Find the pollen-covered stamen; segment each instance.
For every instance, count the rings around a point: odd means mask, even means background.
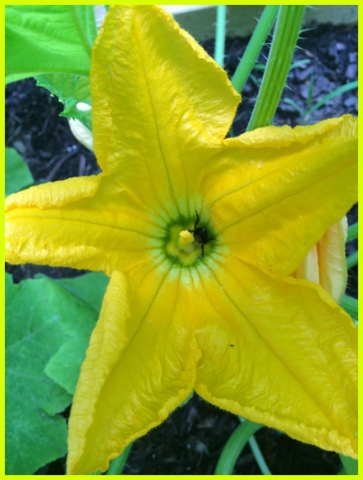
[[[178,243],[179,249],[185,253],[188,254],[192,253],[196,248],[197,246],[194,236],[192,232],[188,230],[182,230],[179,234]]]

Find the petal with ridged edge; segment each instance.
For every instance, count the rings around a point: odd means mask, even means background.
[[[170,213],[192,188],[194,180],[193,164],[203,153],[203,146],[210,141],[223,140],[233,119],[240,96],[234,91],[225,73],[206,53],[191,36],[180,28],[169,13],[157,6],[135,6],[129,7],[111,6],[95,44],[92,57],[91,80],[93,104],[93,121],[95,152],[102,169],[113,173],[121,184],[126,183],[140,195],[141,200],[149,203],[153,200]]]
[[[196,303],[196,317],[199,321],[196,330],[196,339],[202,353],[197,372],[196,392],[209,402],[258,423],[281,430],[295,439],[357,458],[357,330],[349,316],[341,309],[321,287],[312,283],[287,277],[281,280],[273,280],[253,267],[226,255],[221,266],[217,264],[211,266],[210,273],[203,278],[205,293],[209,298],[210,306],[203,305],[203,311],[199,311]]]
[[[110,275],[116,269],[126,270],[141,264],[156,252],[160,252],[161,237],[165,234],[162,220],[139,201],[138,197],[115,183],[112,177],[101,174],[95,177],[83,177],[41,185],[8,197],[6,201],[5,227],[6,233],[5,243],[6,261],[15,264],[28,262],[46,265],[70,267],[104,272]]]
[[[304,127],[265,127],[225,141],[226,148],[224,152],[214,157],[204,181],[202,196],[205,200],[214,228],[218,233],[218,242],[235,255],[270,274],[284,276],[290,274],[297,268],[309,251],[320,239],[328,228],[342,217],[357,199],[357,119],[348,116],[323,121],[316,125]]]
[[[84,474],[98,470],[105,471],[110,460],[119,455],[128,444],[162,422],[191,392],[195,383],[197,361],[199,357],[192,330],[185,326],[185,315],[190,301],[186,289],[179,290],[179,269],[169,271],[159,267],[136,279],[131,277],[127,278],[117,271],[113,274],[103,302],[100,318],[92,335],[76,390],[69,423],[69,440],[68,473],[73,474]]]

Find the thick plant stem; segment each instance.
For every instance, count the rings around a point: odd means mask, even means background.
[[[273,25],[277,15],[279,6],[268,5],[265,8],[258,23],[255,28],[247,47],[231,80],[234,87],[238,92],[241,92],[255,64],[259,54]]]
[[[271,48],[262,82],[254,109],[247,128],[248,131],[271,124],[283,91],[300,30],[304,12],[304,6],[296,6],[280,6]]]

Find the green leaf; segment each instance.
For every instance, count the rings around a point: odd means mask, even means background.
[[[5,192],[6,196],[7,196],[33,184],[34,180],[29,168],[23,159],[14,148],[6,148],[5,155],[6,155],[5,170]]]
[[[59,301],[57,301],[57,309],[61,314],[63,332],[68,336],[68,341],[63,344],[59,350],[52,358],[49,362],[45,370],[48,376],[72,394],[74,393],[80,370],[81,365],[85,357],[85,353],[89,343],[90,336],[98,318],[101,307],[102,301],[109,279],[103,273],[89,273],[73,279],[64,279],[54,281],[59,292]]]
[[[303,119],[305,116],[305,111],[301,108],[300,107],[295,101],[289,98],[285,98],[284,97],[283,102],[292,106],[293,106]]]
[[[74,391],[91,333],[97,320],[108,281],[108,277],[100,273],[91,273],[72,279],[53,280],[43,276],[24,281],[17,285],[13,285],[10,274],[6,277],[7,359],[7,407],[6,412],[7,474],[30,474],[45,464],[58,458],[66,453],[66,424],[64,419],[55,414],[65,409],[70,403],[71,395]]]
[[[350,90],[355,89],[358,87],[358,81],[354,81],[347,84],[342,85],[323,97],[320,101],[315,104],[315,105],[308,109],[307,116],[309,115],[324,105],[330,100],[337,96],[342,94]]]
[[[77,103],[82,102],[91,106],[92,102],[91,97],[89,77],[81,75],[65,74],[49,74],[36,76],[37,85],[45,88],[58,97],[61,103],[63,103],[65,107],[63,111],[60,115],[69,118],[78,119],[90,129],[91,129],[91,110],[87,111],[82,111],[77,108]]]
[[[44,278],[23,281],[19,284],[13,284],[11,276],[7,274],[6,282],[6,474],[31,474],[45,464],[65,455],[67,448],[67,431],[65,419],[57,414],[65,409],[71,401],[71,396],[44,374],[44,367],[66,339],[61,327],[61,318],[54,305],[55,292],[51,280]]]
[[[6,36],[6,52],[5,56],[6,82],[9,82],[46,73],[69,73],[89,76],[91,49],[97,33],[94,18],[94,7],[90,5],[79,6],[73,5],[38,5],[34,6],[20,5],[7,5],[6,10],[5,30]]]

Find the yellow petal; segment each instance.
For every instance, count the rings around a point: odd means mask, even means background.
[[[313,245],[315,246],[310,250],[305,258],[295,272],[291,275],[296,278],[302,278],[315,283],[319,284],[320,280],[319,263],[317,245]]]
[[[69,423],[69,445],[68,470],[70,474],[83,474],[107,469],[109,460],[119,455],[128,444],[162,422],[192,391],[195,381],[195,365],[199,354],[196,349],[192,331],[185,327],[185,316],[189,301],[179,290],[178,271],[152,270],[136,279],[129,276],[128,282],[122,274],[114,272],[105,296],[100,318],[92,335],[90,344],[77,387]]]
[[[292,128],[286,127],[266,127],[224,142],[228,146],[224,152],[214,158],[203,185],[203,197],[209,207],[214,229],[218,229],[219,234],[218,241],[242,259],[268,273],[282,276],[290,274],[296,269],[310,249],[316,244],[330,226],[342,218],[357,198],[357,120],[349,116],[327,120],[313,126]]]
[[[116,269],[128,269],[140,264],[152,256],[155,249],[159,252],[161,240],[160,236],[164,235],[164,229],[160,228],[160,219],[147,210],[146,205],[142,205],[136,196],[114,183],[113,178],[103,175],[95,177],[86,177],[66,180],[38,186],[8,197],[6,203],[5,228],[6,232],[5,247],[7,261],[14,264],[27,262],[47,265],[62,266],[106,272],[110,274]]]
[[[196,329],[197,341],[202,351],[202,357],[198,366],[196,392],[209,402],[253,421],[281,430],[295,439],[357,458],[357,330],[349,316],[340,308],[322,288],[309,282],[287,278],[280,281],[270,279],[252,267],[232,257],[223,258],[225,268],[213,267],[210,275],[205,275],[204,283],[210,304],[202,303],[202,312],[196,303],[196,315],[200,325]]]
[[[194,163],[207,154],[203,149],[209,140],[220,140],[224,138],[232,121],[240,97],[233,89],[225,73],[206,53],[189,34],[179,28],[170,15],[158,6],[135,6],[131,7],[111,6],[96,42],[93,52],[91,78],[95,153],[103,171],[115,173],[120,183],[126,183],[138,193],[142,201],[174,214],[178,213],[178,206],[198,182],[200,172],[195,173]]]
[[[97,176],[89,176],[91,177],[71,178],[66,180],[43,184],[38,186],[30,187],[30,188],[11,195],[6,200],[6,212],[20,208],[27,208],[38,207],[42,209],[54,207],[61,207],[82,199],[94,196],[98,188],[101,177]]]
[[[320,283],[326,291],[330,293],[337,302],[339,303],[346,289],[347,277],[347,271],[345,249],[345,242],[346,242],[348,226],[346,216],[341,221],[333,225],[324,235],[318,244],[319,256]]]
[[[319,284],[339,303],[346,289],[347,276],[347,272],[345,250],[345,244],[348,226],[346,216],[327,230],[322,238],[310,251],[296,271],[293,276],[297,278],[302,278]]]

